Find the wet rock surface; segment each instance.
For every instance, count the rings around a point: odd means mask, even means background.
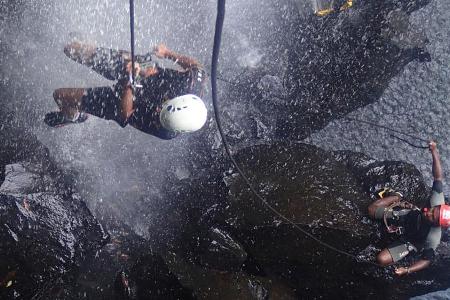
[[[285,220],[272,213],[250,191],[241,177],[224,163],[200,174],[172,182],[163,195],[169,202],[158,208],[154,207],[148,241],[134,234],[132,229],[114,219],[103,220],[112,235],[107,245],[105,233],[81,200],[70,191],[67,174],[60,173],[49,159],[26,152],[23,157],[15,150],[22,142],[16,139],[8,144],[12,152],[4,151],[4,178],[0,190],[3,244],[0,250],[7,261],[2,261],[2,294],[20,299],[55,297],[59,299],[99,298],[122,299],[295,299],[308,297],[317,298],[403,298],[445,288],[446,277],[445,266],[450,256],[447,242],[441,245],[437,259],[430,269],[401,280],[394,280],[391,268],[381,269],[336,253],[304,235]],[[409,201],[419,204],[426,201],[430,191],[419,172],[410,164],[392,161],[380,162],[362,154],[345,151],[329,152],[314,146],[300,143],[277,143],[244,148],[236,154],[237,161],[257,190],[274,208],[301,228],[323,241],[364,261],[373,261],[375,253],[394,239],[383,233],[383,227],[367,218],[366,210],[378,188],[388,186],[401,191]],[[47,155],[45,149],[37,147],[42,155]]]
[[[352,299],[362,298],[376,299],[383,298],[400,299],[445,287],[445,280],[439,275],[433,275],[445,265],[449,248],[448,243],[442,243],[439,257],[430,269],[402,279],[393,278],[393,268],[380,269],[370,264],[377,252],[393,241],[395,237],[385,233],[382,225],[369,219],[367,215],[367,207],[375,199],[374,192],[386,186],[402,191],[408,200],[419,205],[428,199],[430,191],[419,172],[410,164],[392,161],[380,162],[361,154],[346,151],[328,152],[307,144],[282,143],[271,145],[261,145],[243,149],[236,156],[237,161],[255,187],[271,206],[295,223],[299,227],[323,241],[358,258],[360,262],[335,252],[311,239],[280,217],[272,213],[249,189],[241,177],[233,172],[221,175],[224,185],[220,191],[207,181],[188,181],[180,187],[175,187],[178,192],[173,206],[160,215],[177,215],[176,220],[161,219],[149,230],[161,239],[169,231],[170,240],[165,251],[176,254],[177,262],[188,261],[204,271],[219,270],[228,276],[236,276],[236,267],[240,262],[240,271],[250,276],[257,276],[271,280],[280,280],[284,285],[284,292],[292,291],[297,298],[311,297],[328,299],[337,297]],[[231,236],[230,245],[238,245],[246,255],[244,261],[234,260],[234,264],[221,264],[224,257],[236,257],[236,247],[223,247],[214,259],[206,250],[211,243],[210,228],[221,228],[222,235]],[[180,276],[185,271],[175,263],[170,263],[172,272]],[[190,283],[195,294],[195,277],[192,272],[190,279],[194,281]],[[216,244],[220,244],[220,239],[216,237]],[[202,264],[204,260],[209,260],[209,264]]]
[[[20,130],[3,128],[0,134],[2,142],[0,146],[0,163],[4,171],[2,183],[0,187],[0,254],[0,298],[5,299],[36,299],[49,298],[63,278],[70,281],[70,276],[86,256],[93,254],[106,243],[108,236],[81,199],[70,191],[70,184],[66,183],[67,178],[48,157],[48,152],[36,139]]]
[[[279,24],[273,24],[269,32],[279,30],[261,45],[265,54],[256,68],[247,67],[231,73],[222,86],[221,102],[226,102],[227,106],[222,108],[224,127],[230,143],[243,146],[270,140],[288,139],[301,140],[324,127],[331,121],[378,100],[394,77],[401,73],[406,65],[413,61],[428,62],[431,58],[426,49],[427,37],[417,28],[410,25],[409,16],[415,11],[426,6],[431,1],[389,1],[367,2],[355,4],[351,9],[339,12],[339,3],[345,1],[334,1],[337,11],[322,18],[310,13],[309,1],[285,1],[277,8],[279,12]]]
[[[20,216],[34,226],[33,214],[44,214],[56,222],[47,224],[49,237],[28,242],[35,244],[78,245],[72,248],[31,250],[28,244],[20,244],[15,254],[22,259],[12,267],[1,268],[0,290],[19,299],[38,292],[37,298],[81,299],[213,299],[384,298],[399,299],[447,287],[448,244],[439,247],[440,254],[430,269],[401,280],[393,280],[391,268],[380,270],[364,263],[358,263],[321,246],[300,233],[292,226],[268,211],[216,152],[223,150],[212,121],[205,134],[196,136],[191,148],[198,149],[198,160],[192,159],[188,172],[179,172],[179,181],[167,182],[161,205],[148,206],[143,200],[138,208],[150,212],[149,242],[112,217],[105,221],[112,240],[93,256],[88,254],[104,243],[104,233],[76,195],[66,177],[50,162],[48,152],[34,137],[21,131],[1,127],[0,168],[0,183],[5,194],[0,200],[8,204],[8,218],[15,221]],[[426,60],[425,39],[413,33],[408,22],[409,14],[430,1],[363,2],[350,10],[320,18],[305,14],[296,15],[294,2],[286,1],[287,6],[281,10],[282,33],[266,41],[267,50],[273,46],[257,68],[248,66],[244,73],[234,71],[233,82],[226,84],[223,116],[229,141],[242,150],[238,155],[238,160],[257,189],[271,204],[299,226],[322,240],[363,259],[372,260],[376,252],[393,238],[383,235],[381,226],[367,219],[365,211],[377,188],[389,186],[401,191],[411,201],[419,204],[427,199],[429,190],[414,166],[399,162],[380,162],[354,152],[329,152],[303,144],[272,144],[279,139],[301,139],[322,128],[331,120],[377,100],[391,79],[413,60]],[[135,211],[128,203],[134,200],[131,193],[125,196],[117,209],[125,212],[130,224],[138,226]],[[7,226],[1,232],[11,244],[28,240]],[[37,271],[26,269],[28,277],[21,279],[23,267],[31,264],[34,269],[47,269],[42,278],[36,278]],[[48,259],[48,264],[32,260],[36,254]],[[73,269],[66,265],[76,265],[77,269],[61,279],[60,274]],[[24,289],[14,294],[16,285]]]
[[[445,288],[445,264],[449,258],[449,246],[444,242],[439,249],[440,254],[430,269],[401,280],[394,280],[391,267],[383,270],[336,253],[304,235],[286,221],[270,212],[249,190],[242,178],[231,169],[224,173],[212,173],[207,176],[181,180],[168,191],[166,196],[172,199],[171,205],[160,209],[150,229],[150,242],[134,234],[130,228],[111,219],[104,221],[111,230],[111,238],[105,246],[105,233],[77,196],[57,195],[55,180],[50,176],[37,173],[43,167],[35,162],[25,160],[5,165],[5,180],[0,188],[4,242],[0,251],[9,259],[3,262],[2,293],[20,299],[29,299],[33,295],[46,298],[49,294],[58,299],[70,299],[107,297],[111,299],[295,299],[307,297],[318,298],[342,298],[397,299]],[[282,143],[246,148],[237,153],[236,159],[258,191],[271,205],[301,228],[327,243],[358,257],[363,261],[372,261],[376,252],[393,239],[383,233],[382,226],[368,219],[366,213],[367,206],[373,199],[373,193],[381,187],[388,186],[402,191],[408,199],[418,204],[428,198],[429,190],[419,172],[409,164],[398,162],[378,162],[364,155],[346,151],[328,152],[311,145],[296,143]],[[149,245],[164,245],[155,250]],[[9,281],[14,284],[6,289]],[[30,257],[42,257],[36,261]],[[35,233],[45,227],[45,231]]]
[[[311,132],[322,128],[330,121],[379,99],[391,79],[400,73],[407,64],[414,60],[425,62],[431,59],[425,48],[426,37],[417,35],[417,42],[407,41],[406,35],[415,35],[414,29],[409,26],[409,14],[429,3],[429,1],[380,1],[361,3],[353,8],[339,13],[334,13],[322,18],[311,16],[306,23],[302,18],[297,22],[291,23],[295,36],[302,34],[302,39],[291,39],[292,43],[289,47],[288,60],[289,64],[285,79],[289,102],[285,108],[289,118],[279,118],[277,129],[279,134],[290,138],[301,139],[309,136]]]

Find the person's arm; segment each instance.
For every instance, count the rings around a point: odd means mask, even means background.
[[[133,106],[133,100],[134,96],[133,93],[133,89],[129,81],[124,81],[122,84],[122,89],[120,105],[120,113],[124,124],[126,124],[126,122],[131,115],[134,111]],[[130,74],[131,68],[131,62],[129,62],[126,67],[125,71],[129,74]],[[135,74],[140,72],[140,67],[138,63],[135,63]]]
[[[154,54],[159,58],[166,58],[174,61],[178,64],[184,69],[190,69],[196,67],[201,67],[201,64],[195,59],[191,57],[179,54],[167,48],[164,44],[159,44],[161,45],[156,46],[154,50]]]
[[[140,71],[139,75],[145,78],[157,75],[159,71],[157,67],[149,67]]]
[[[393,203],[401,201],[401,200],[400,196],[396,195],[391,195],[393,196],[389,196],[379,199],[378,199],[370,204],[368,208],[368,212],[371,217],[375,218],[375,214],[378,207],[384,207],[386,208],[392,205]]]
[[[388,196],[381,199],[376,200],[374,203],[376,206],[382,206],[387,207],[391,205],[396,202],[400,202],[401,201],[401,197],[398,195],[391,195],[393,196]]]
[[[430,265],[430,260],[422,259],[409,266],[410,267],[400,267],[395,269],[395,274],[399,276],[407,275],[412,273],[417,272],[426,268]]]
[[[433,176],[435,181],[442,181],[443,179],[443,175],[439,154],[437,149],[437,145],[434,141],[430,141],[429,144],[429,149],[432,155],[433,162],[432,167]]]
[[[128,83],[123,86],[121,97],[120,108],[120,113],[124,124],[126,122],[133,112],[133,90],[130,84]]]

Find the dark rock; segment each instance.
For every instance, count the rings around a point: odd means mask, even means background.
[[[224,85],[218,101],[228,103],[221,106],[222,124],[230,143],[243,147],[262,142],[278,140],[302,140],[314,132],[323,128],[331,121],[342,117],[355,110],[378,100],[392,79],[400,73],[406,65],[414,60],[428,61],[432,58],[426,50],[427,38],[409,23],[410,14],[428,4],[430,0],[418,1],[378,1],[355,3],[350,9],[339,12],[340,1],[333,1],[338,6],[336,12],[324,17],[314,15],[308,1],[287,1],[272,3],[278,13],[278,23],[272,24],[264,35],[271,36],[261,43],[264,55],[257,67],[242,69],[242,72],[234,70],[233,74],[234,78]],[[268,128],[264,134],[260,133],[263,127]]]
[[[432,274],[444,266],[449,248],[447,243],[442,243],[439,257],[430,269],[398,281],[394,280],[393,268],[378,268],[373,265],[376,253],[394,237],[385,234],[382,225],[369,219],[367,215],[367,208],[374,198],[374,192],[379,188],[388,186],[403,192],[409,201],[419,204],[428,199],[429,188],[424,183],[421,174],[410,164],[392,161],[380,162],[361,154],[346,151],[328,152],[314,146],[297,143],[281,143],[272,145],[260,145],[242,149],[236,154],[235,159],[254,187],[277,213],[275,214],[253,194],[241,176],[231,170],[222,177],[226,186],[211,183],[212,174],[206,179],[185,180],[182,185],[173,187],[177,192],[177,200],[161,215],[176,214],[175,219],[160,220],[157,227],[173,232],[171,245],[167,251],[177,257],[176,261],[188,261],[210,275],[211,267],[220,270],[233,278],[236,264],[232,264],[228,268],[216,263],[202,265],[202,261],[213,261],[209,252],[201,251],[210,240],[208,233],[211,228],[220,228],[228,233],[247,255],[240,270],[247,276],[255,276],[271,280],[279,279],[296,293],[296,297],[303,298],[313,297],[354,299],[405,298],[422,292],[426,281],[427,291],[440,289],[446,284],[442,276]],[[196,272],[191,269],[179,278],[184,286],[187,280],[194,293],[207,283],[198,280]],[[180,274],[181,267],[173,267],[169,258],[165,259],[173,273]],[[226,261],[234,251],[221,253]],[[308,237],[304,232],[311,234],[321,242]],[[230,284],[228,293],[237,287]],[[159,231],[155,226],[150,231]]]
[[[426,185],[422,176],[418,170],[412,165],[396,161],[388,162],[378,162],[362,154],[358,154],[348,151],[336,151],[331,154],[340,162],[344,163],[349,170],[358,178],[360,178],[360,182],[364,189],[373,195],[382,188],[389,187],[402,193],[406,199],[410,199],[417,204],[424,204],[419,201],[424,200],[426,201],[431,192],[430,188]]]
[[[77,268],[87,256],[92,255],[107,242],[108,236],[78,195],[71,192],[69,175],[63,174],[49,157],[47,149],[32,136],[18,129],[4,127],[0,132],[1,143],[0,148],[0,167],[4,170],[2,183],[0,187],[0,240],[0,299],[29,299],[34,296],[38,298],[51,298],[61,293],[63,282],[71,282]]]
[[[205,236],[199,241],[199,245],[196,249],[196,256],[198,256],[200,264],[216,270],[236,271],[240,270],[247,257],[247,254],[242,246],[231,235],[231,234],[224,230],[216,226],[210,228]]]
[[[355,4],[352,8],[340,13],[334,13],[322,18],[311,15],[305,19],[299,16],[298,21],[290,20],[291,34],[302,38],[290,39],[288,67],[284,81],[288,90],[288,102],[284,112],[288,117],[280,118],[277,126],[279,134],[294,139],[302,139],[308,136],[311,132],[322,128],[331,120],[344,115],[358,108],[378,100],[391,79],[402,71],[405,65],[415,59],[426,61],[425,49],[426,37],[416,34],[409,24],[409,14],[429,3],[429,1],[378,1]]]
[[[249,275],[243,272],[230,272],[218,271],[206,268],[187,262],[173,253],[169,253],[165,258],[167,264],[172,272],[176,274],[183,286],[190,288],[197,299],[220,299],[225,300],[244,299],[255,300],[278,299],[297,299],[292,288],[291,288],[278,279]]]
[[[141,256],[133,267],[130,273],[130,277],[134,279],[136,286],[136,299],[159,299],[163,300],[176,299],[195,299],[190,290],[182,286],[176,276],[171,272],[169,270],[163,259],[159,255],[151,255]]]
[[[192,291],[182,286],[175,275],[171,273],[161,256],[154,252],[148,241],[133,232],[132,228],[116,219],[109,219],[105,225],[109,230],[111,237],[110,242],[97,252],[95,256],[87,257],[78,269],[77,276],[72,282],[66,282],[60,299],[112,299],[116,300],[173,299],[191,299]]]

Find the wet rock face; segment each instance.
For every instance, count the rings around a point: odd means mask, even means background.
[[[1,160],[0,164],[5,174],[0,189],[0,259],[0,295],[2,299],[29,299],[35,295],[46,298],[50,297],[51,290],[56,287],[63,277],[69,276],[87,255],[93,255],[107,240],[107,235],[102,227],[92,215],[83,201],[69,190],[69,185],[65,182],[61,173],[57,176],[58,170],[48,158],[48,152],[37,141],[32,139],[28,140],[26,134],[15,135],[9,130],[10,138],[0,145]],[[0,135],[5,135],[9,131],[5,130]],[[32,147],[35,142],[36,147]]]
[[[196,250],[199,263],[204,266],[218,270],[239,271],[243,263],[246,261],[247,255],[243,246],[227,231],[217,227],[218,226],[212,226],[199,244]]]
[[[169,271],[168,267],[162,258],[157,255],[146,255],[139,258],[131,270],[130,275],[136,285],[135,299],[185,299],[187,300],[196,298],[192,296],[192,291],[181,285],[177,277]]]
[[[236,157],[251,182],[273,208],[306,231],[311,232],[322,240],[332,245],[338,245],[353,255],[357,255],[370,244],[375,243],[374,237],[378,227],[367,221],[367,207],[373,200],[370,193],[370,187],[364,186],[364,172],[354,172],[338,160],[330,153],[306,144],[279,144],[268,146],[258,146],[243,150]],[[244,246],[251,255],[275,262],[281,260],[288,266],[294,261],[309,265],[312,260],[318,260],[322,266],[344,264],[335,260],[333,252],[309,238],[291,226],[286,220],[270,211],[248,188],[241,177],[234,174],[225,179],[229,187],[229,207],[224,221],[240,234],[238,240],[245,239]],[[408,173],[403,173],[401,177],[412,176]],[[395,168],[391,168],[395,175]],[[252,247],[251,251],[245,247]],[[365,168],[370,168],[370,164]]]
[[[277,125],[278,133],[289,138],[302,139],[308,136],[311,130],[317,130],[324,127],[329,121],[375,101],[380,97],[390,80],[400,72],[406,64],[415,59],[426,61],[431,59],[425,49],[426,37],[416,33],[409,25],[409,14],[427,4],[429,1],[373,1],[371,2],[357,2],[352,8],[340,13],[334,13],[322,18],[314,16],[294,22],[292,35],[302,38],[291,39],[292,43],[289,47],[288,69],[284,78],[289,100],[285,111],[289,118],[280,118]]]
[[[420,206],[423,204],[422,201],[427,201],[431,191],[428,185],[426,184],[419,171],[412,165],[397,161],[383,162],[378,162],[363,154],[359,153],[355,153],[348,151],[335,151],[331,154],[336,160],[345,165],[348,170],[358,178],[365,191],[368,191],[371,195],[385,187],[389,187],[402,193],[406,199]],[[431,177],[429,182],[431,185]]]
[[[5,166],[3,165],[1,166],[0,167],[0,186],[3,182],[5,177]]]
[[[224,181],[225,187],[210,182],[214,175],[192,181],[187,180],[181,187],[174,187],[178,192],[174,205],[161,215],[177,214],[175,220],[161,219],[155,228],[149,228],[156,234],[159,228],[164,228],[164,232],[173,232],[168,252],[177,253],[173,263],[168,262],[169,268],[174,274],[185,276],[190,288],[194,291],[204,284],[194,275],[198,272],[212,274],[217,269],[232,277],[239,273],[269,279],[279,278],[285,286],[282,290],[288,294],[289,288],[300,298],[314,296],[328,298],[359,298],[400,298],[422,293],[424,280],[428,278],[427,290],[438,290],[446,283],[441,277],[432,274],[441,268],[446,259],[449,246],[443,242],[441,254],[430,269],[401,280],[394,280],[392,268],[380,269],[339,254],[306,236],[284,219],[274,214],[251,192],[242,178],[234,172],[228,172],[224,175],[216,174]],[[375,198],[374,192],[386,185],[402,192],[408,200],[419,205],[428,199],[430,190],[424,182],[420,173],[410,164],[392,161],[378,162],[364,155],[347,151],[328,152],[314,146],[297,143],[278,143],[280,144],[254,146],[240,150],[235,158],[253,185],[272,207],[295,223],[299,227],[325,242],[362,260],[373,261],[377,252],[388,245],[395,238],[384,233],[383,225],[368,218],[367,207]],[[220,242],[217,235],[212,240],[210,231],[220,227]],[[211,249],[211,240],[228,246]],[[182,265],[187,261],[196,266],[188,272]],[[213,280],[209,283],[214,286],[219,283]],[[236,286],[230,285],[230,291]]]
[[[306,138],[312,133],[325,127],[330,121],[378,100],[393,77],[400,73],[407,64],[414,60],[427,61],[431,59],[425,48],[428,39],[417,29],[409,25],[410,14],[428,4],[428,1],[365,1],[356,3],[349,9],[339,12],[340,4],[345,1],[333,1],[337,6],[336,12],[324,17],[314,15],[308,1],[284,1],[284,5],[289,8],[284,11],[280,8],[279,24],[272,25],[273,37],[267,39],[261,64],[254,68],[246,68],[244,73],[232,79],[230,83],[223,83],[225,92],[220,98],[221,102],[229,101],[228,106],[222,106],[223,123],[230,143],[249,147],[249,140],[267,142],[281,139],[300,140]]]

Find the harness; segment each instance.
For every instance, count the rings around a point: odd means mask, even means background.
[[[402,236],[405,232],[405,227],[403,223],[397,224],[389,224],[389,220],[399,221],[413,210],[421,211],[418,207],[413,204],[406,201],[401,201],[399,202],[395,202],[385,209],[383,217],[384,223],[388,232],[391,233],[395,233]]]

